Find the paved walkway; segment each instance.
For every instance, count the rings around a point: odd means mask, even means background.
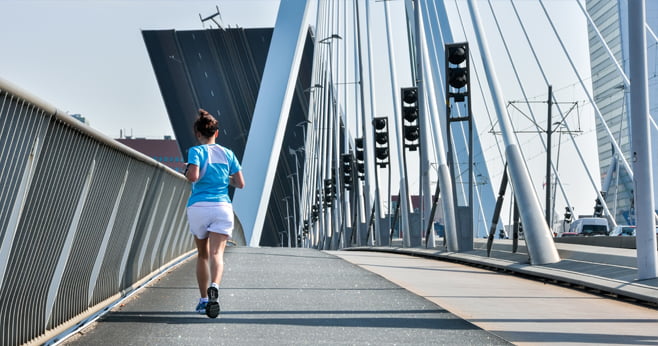
[[[431,301],[458,316],[517,345],[658,345],[658,310],[584,292],[579,290],[519,277],[514,274],[491,271],[449,262],[390,253],[376,252],[340,251],[331,253],[371,271],[412,292]]]
[[[209,344],[236,345],[389,345],[398,344],[421,345],[494,345],[511,343],[521,345],[658,345],[658,310],[649,307],[519,276],[508,271],[498,272],[452,262],[456,260],[479,262],[526,274],[533,273],[549,277],[578,278],[578,282],[628,290],[651,300],[656,293],[656,280],[637,282],[632,279],[633,266],[626,257],[630,255],[618,249],[576,248],[570,245],[560,250],[563,260],[560,264],[545,266],[529,266],[522,263],[525,253],[506,254],[501,244],[492,258],[483,257],[479,252],[452,254],[434,250],[382,248],[371,251],[341,251],[325,252],[307,249],[267,248],[229,248],[226,257],[226,271],[219,295],[223,313],[215,320],[191,312],[198,296],[194,275],[194,258],[174,269],[66,343],[73,345],[204,345]],[[439,257],[449,261],[424,258],[417,255]],[[405,252],[416,256],[410,256],[390,252]]]
[[[462,345],[502,345],[508,342],[459,318],[428,300],[398,286],[383,278],[328,253],[307,249],[267,248],[229,248],[225,257],[226,269],[220,292],[221,313],[218,319],[211,319],[193,312],[198,295],[194,273],[194,260],[187,261],[147,287],[78,335],[64,341],[71,345],[216,345],[392,345],[396,344],[421,345],[439,344]]]
[[[658,278],[643,280],[638,280],[636,250],[632,249],[573,244],[567,243],[555,243],[561,259],[558,263],[543,265],[530,265],[528,253],[525,244],[521,241],[516,252],[513,252],[512,240],[497,239],[494,244],[490,256],[487,256],[486,245],[486,240],[476,239],[474,243],[474,250],[460,253],[448,252],[442,249],[379,247],[350,248],[349,250],[361,250],[387,252],[412,255],[473,264],[479,266],[512,272],[538,278],[550,282],[556,282],[598,290],[607,294],[636,300],[652,304],[658,308]]]

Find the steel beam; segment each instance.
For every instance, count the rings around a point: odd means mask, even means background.
[[[646,43],[646,33],[644,29],[644,19],[647,17],[644,0],[628,1],[629,11],[628,15],[630,60],[631,94],[631,142],[633,169],[634,175],[633,179],[637,229],[636,234],[636,242],[638,266],[638,280],[658,278],[655,225],[655,214],[653,190],[651,141],[650,136],[647,62]]]
[[[306,32],[306,16],[309,1],[291,0],[281,0],[265,67],[253,116],[242,164],[246,187],[235,192],[233,204],[244,230],[247,246],[258,247],[260,240],[271,192],[276,168],[278,163],[302,54]]]

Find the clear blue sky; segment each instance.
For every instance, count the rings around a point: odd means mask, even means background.
[[[215,13],[218,4],[225,26],[258,27],[272,27],[275,23],[279,0],[54,0],[1,0],[0,5],[0,77],[35,95],[63,111],[82,114],[89,120],[92,127],[113,138],[119,137],[121,128],[139,137],[156,138],[173,134],[140,30],[161,29],[203,29],[199,14],[206,16]]]

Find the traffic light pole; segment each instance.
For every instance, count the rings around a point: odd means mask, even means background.
[[[470,61],[469,56],[470,50],[467,42],[445,44],[446,84],[446,129],[448,145],[448,160],[452,181],[451,190],[453,194],[453,202],[455,206],[457,223],[457,241],[459,251],[469,251],[473,249],[473,218],[473,176],[472,172],[473,162],[473,138],[471,109],[470,76]],[[466,149],[468,154],[468,164],[465,170],[467,174],[461,173],[462,167],[458,164],[454,164],[455,154],[451,132],[452,123],[468,122],[468,145]],[[468,187],[463,206],[459,206],[456,176],[467,177]],[[466,105],[466,115],[454,114],[453,107],[462,103]],[[459,186],[463,189],[464,178]]]
[[[473,190],[472,169],[473,165],[472,134],[472,120],[470,112],[470,96],[467,103],[468,113],[466,116],[456,117],[452,117],[452,104],[448,101],[446,104],[447,110],[446,115],[447,119],[446,121],[448,144],[448,166],[451,167],[450,171],[453,185],[452,186],[453,200],[456,210],[456,215],[458,222],[457,242],[459,251],[469,251],[473,249]],[[468,167],[466,168],[468,185],[466,206],[459,206],[458,199],[457,185],[457,180],[455,172],[460,166],[454,162],[454,150],[452,143],[451,127],[453,122],[462,122],[464,121],[468,122]],[[461,176],[466,176],[462,172]]]
[[[420,244],[415,244],[414,238],[412,232],[415,233],[416,230],[414,229],[413,224],[410,218],[413,211],[413,207],[411,204],[408,208],[407,221],[407,235],[402,239],[406,239],[406,246],[411,247],[416,247]],[[407,151],[403,142],[401,155],[402,163],[403,176],[406,177],[399,182],[404,185],[404,190],[407,191],[407,195],[410,195],[408,180],[407,159]],[[400,209],[400,202],[403,194],[399,193],[398,204],[397,209]],[[402,124],[402,133],[403,137],[402,141],[404,142],[404,128]],[[400,188],[400,192],[403,190]]]
[[[401,123],[404,144],[403,145],[402,157],[404,169],[404,176],[408,177],[408,172],[407,149],[411,152],[420,151],[421,162],[423,153],[421,141],[425,139],[420,136],[420,101],[418,89],[415,85],[414,87],[401,88],[400,96],[401,112],[402,117],[396,121]],[[410,207],[409,217],[410,217],[409,225],[410,247],[419,247],[422,243],[422,224],[419,217],[422,213],[414,213]],[[405,189],[409,191],[408,179],[401,182],[405,184]],[[419,169],[421,187],[423,182],[422,177],[422,173]]]
[[[390,145],[390,135],[387,117],[375,117],[372,122],[373,126],[374,147],[375,161],[375,170],[376,192],[378,196],[381,190],[379,186],[379,168],[388,168],[388,189],[386,194],[388,202],[388,213],[389,227],[385,229],[383,227],[379,227],[379,232],[374,236],[378,246],[389,245],[390,234],[385,231],[391,229],[392,229],[390,220],[391,190],[391,178]],[[378,224],[382,221],[378,215],[375,222]]]

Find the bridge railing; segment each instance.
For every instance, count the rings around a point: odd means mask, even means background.
[[[0,79],[0,345],[42,343],[126,294],[171,262],[195,249],[192,238],[187,230],[185,206],[189,193],[189,184],[182,175],[86,126],[55,108]]]

